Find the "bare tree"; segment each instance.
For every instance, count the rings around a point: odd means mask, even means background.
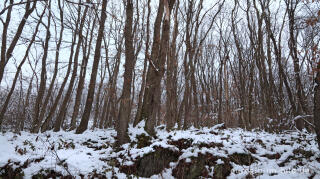
[[[117,136],[118,144],[121,145],[130,141],[129,140],[128,133],[127,133],[130,115],[131,111],[130,107],[131,87],[132,79],[132,75],[134,68],[135,64],[134,53],[132,28],[133,22],[133,1],[131,0],[127,0],[126,3],[126,20],[124,32],[125,40],[125,58],[126,56],[125,65],[124,78],[122,96],[121,94],[120,101],[120,108],[118,117],[117,130]]]
[[[44,50],[42,60],[41,73],[41,77],[40,84],[36,101],[34,108],[34,113],[33,126],[31,131],[33,132],[37,132],[41,122],[39,119],[40,112],[43,102],[43,97],[45,93],[47,76],[47,68],[46,70],[47,62],[48,50],[49,46],[49,42],[51,35],[50,29],[51,21],[51,15],[52,17],[51,11],[49,11],[48,14],[48,22],[46,28],[46,34],[45,41],[43,45]],[[51,7],[51,2],[49,2],[48,6],[49,10]]]
[[[98,73],[98,67],[100,59],[101,50],[101,46],[103,38],[104,29],[106,18],[106,12],[107,0],[103,0],[102,3],[101,16],[100,20],[99,25],[98,35],[96,43],[94,58],[91,75],[88,92],[87,98],[83,115],[79,126],[76,131],[77,134],[82,133],[87,129],[88,123],[90,117],[92,106],[96,81],[97,71]]]
[[[5,114],[7,110],[10,100],[15,88],[16,84],[17,81],[23,65],[27,59],[29,54],[29,52],[36,38],[36,36],[38,32],[39,26],[41,25],[42,19],[46,11],[46,8],[44,8],[44,9],[40,16],[36,26],[33,34],[30,41],[24,56],[18,67],[14,77],[13,82],[11,86],[11,88],[9,92],[3,105],[2,106],[0,114],[0,127],[3,120]]]
[[[4,74],[5,67],[12,56],[14,54],[12,54],[17,44],[19,39],[21,36],[22,32],[29,17],[35,9],[36,7],[37,1],[27,0],[27,2],[25,6],[25,13],[18,26],[14,36],[7,50],[7,34],[9,25],[11,20],[11,16],[13,5],[13,0],[10,0],[10,4],[9,4],[5,23],[4,24],[2,36],[1,52],[0,69],[0,85]]]
[[[81,17],[80,23],[78,29],[76,29],[76,30],[78,34],[78,40],[75,53],[74,60],[73,70],[69,84],[65,97],[60,107],[56,122],[55,124],[54,131],[59,131],[62,124],[64,120],[65,113],[67,112],[67,106],[68,102],[70,99],[77,73],[78,62],[80,51],[81,46],[83,41],[83,30],[84,24],[87,14],[88,10],[88,6],[86,6],[84,11],[82,15],[81,14],[81,6],[79,6],[78,11],[78,20]]]

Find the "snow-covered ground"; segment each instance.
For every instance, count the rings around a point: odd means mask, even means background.
[[[223,129],[220,125],[210,128],[182,130],[175,130],[167,133],[162,125],[157,128],[157,137],[150,139],[143,129],[143,122],[136,127],[130,126],[129,131],[131,143],[116,149],[112,146],[115,142],[116,132],[112,129],[89,131],[79,135],[72,132],[48,132],[40,134],[31,134],[25,131],[18,134],[9,132],[0,134],[0,176],[20,175],[29,178],[36,175],[51,176],[74,176],[78,178],[82,176],[111,178],[115,176],[119,178],[126,178],[130,176],[150,176],[150,178],[182,178],[186,175],[191,178],[198,177],[210,178],[220,176],[219,171],[229,178],[243,178],[247,177],[262,178],[320,178],[320,154],[314,135],[304,132],[289,131],[278,134],[273,134],[261,131],[245,131],[241,129]],[[162,161],[164,169],[159,169],[159,160],[168,157],[168,162]],[[150,168],[154,171],[161,171],[151,176],[144,168]],[[158,168],[152,169],[153,164]],[[222,171],[218,170],[222,165]]]

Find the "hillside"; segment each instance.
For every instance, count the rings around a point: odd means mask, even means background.
[[[125,144],[118,148],[114,147],[116,133],[114,129],[87,131],[82,134],[74,134],[74,131],[68,132],[55,132],[49,131],[45,133],[33,134],[25,132],[17,134],[9,132],[0,134],[0,177],[24,176],[24,178],[61,176],[61,178],[81,177],[114,178],[126,178],[131,177],[138,178],[197,178],[201,177],[210,178],[320,178],[320,155],[315,139],[315,135],[304,132],[288,131],[277,134],[273,134],[262,131],[245,131],[241,129],[227,129],[222,125],[217,125],[211,128],[176,130],[169,132],[164,131],[165,126],[156,127],[157,135],[153,138],[149,137],[143,128],[144,123],[140,123],[136,128],[129,126],[129,132],[131,143]]]

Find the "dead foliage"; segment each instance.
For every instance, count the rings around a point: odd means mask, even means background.
[[[229,155],[230,160],[235,163],[239,165],[244,165],[248,166],[252,164],[253,163],[258,160],[258,159],[254,157],[250,154],[242,153],[236,153]]]
[[[191,139],[181,139],[177,140],[169,141],[168,144],[176,146],[178,149],[179,147],[179,150],[190,148],[192,145],[193,140]]]
[[[274,154],[265,154],[260,157],[265,157],[269,159],[278,159],[282,156],[278,153]]]

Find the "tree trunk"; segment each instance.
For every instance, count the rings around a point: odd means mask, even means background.
[[[2,38],[3,36],[1,50],[0,69],[0,86],[4,74],[4,70],[6,65],[11,57],[14,50],[21,35],[25,25],[29,17],[36,7],[37,1],[33,2],[32,7],[31,5],[32,1],[30,0],[28,0],[26,4],[26,10],[24,15],[17,28],[17,30],[9,47],[7,51],[6,50],[7,32],[9,24],[9,23],[11,19],[12,5],[8,10],[8,11],[5,24],[4,23]],[[13,4],[13,0],[10,0],[10,4]]]
[[[87,30],[87,34],[85,39],[85,45],[83,48],[83,57],[81,65],[81,71],[80,69],[79,80],[76,95],[74,107],[71,119],[71,123],[70,130],[74,130],[76,127],[76,120],[78,116],[79,112],[80,105],[81,101],[82,94],[84,87],[87,65],[91,51],[91,46],[93,38],[94,26],[95,26],[96,18],[94,18],[91,29],[90,34],[90,38],[89,43],[87,43],[89,30]],[[86,54],[86,52],[88,48],[88,52]]]
[[[135,118],[134,123],[133,125],[135,126],[140,122],[142,109],[143,99],[143,94],[144,96],[146,78],[147,66],[147,61],[150,60],[149,57],[149,50],[150,32],[150,19],[151,9],[150,4],[151,0],[148,0],[148,11],[146,28],[147,28],[146,32],[147,38],[146,36],[145,49],[145,55],[143,72],[142,77],[142,82],[138,98],[138,105],[136,114]]]
[[[32,127],[31,132],[35,133],[38,132],[39,127],[41,122],[39,119],[40,111],[43,101],[43,97],[45,93],[47,76],[46,65],[47,67],[47,59],[49,44],[49,40],[51,35],[50,31],[51,17],[51,12],[49,11],[48,22],[47,27],[46,38],[44,46],[44,53],[42,59],[41,77],[39,89],[38,94],[36,101],[36,103],[34,109],[34,114],[33,123]],[[51,8],[51,2],[49,2],[49,9]]]
[[[48,130],[49,124],[51,120],[56,112],[56,110],[58,106],[60,99],[61,98],[63,94],[64,88],[68,80],[71,70],[72,63],[73,59],[74,51],[74,47],[76,43],[76,39],[77,35],[75,33],[73,36],[71,45],[70,50],[69,60],[66,74],[58,92],[58,95],[56,96],[52,106],[47,116],[41,126],[41,132]],[[39,127],[37,130],[39,130],[40,126]]]
[[[94,59],[92,67],[91,77],[90,80],[88,93],[85,107],[83,115],[79,126],[76,131],[77,135],[82,133],[87,129],[88,123],[90,117],[92,106],[94,95],[95,86],[96,82],[96,78],[98,70],[99,63],[101,56],[101,46],[103,38],[104,33],[104,29],[106,18],[106,12],[107,0],[103,0],[102,2],[102,6],[100,24],[98,32],[98,35],[95,50]]]
[[[39,118],[39,122],[42,122],[45,115],[47,111],[47,106],[49,102],[50,97],[51,97],[54,86],[58,71],[59,57],[60,53],[59,53],[62,41],[64,28],[63,21],[63,11],[61,5],[61,0],[59,0],[58,5],[59,6],[60,18],[61,26],[59,38],[56,49],[55,60],[55,64],[53,76],[51,80],[49,88],[45,99],[41,108],[42,108],[40,112]]]
[[[3,25],[2,35],[1,50],[0,70],[0,86],[3,77],[4,69],[6,61],[7,57],[6,59],[7,42],[7,36],[8,28],[10,23],[12,10],[12,6],[10,6],[7,11],[6,19],[4,24]],[[14,4],[13,3],[13,0],[10,0],[10,5]],[[1,118],[0,120],[0,128],[1,126]]]
[[[318,146],[320,150],[320,62],[318,62],[317,69],[317,74],[315,80],[314,97],[314,112],[313,110],[314,117],[315,131],[317,136]]]
[[[123,89],[122,94],[120,98],[120,106],[117,125],[117,144],[120,145],[129,142],[129,137],[127,132],[131,110],[130,109],[131,86],[132,80],[132,75],[134,68],[135,64],[133,44],[133,36],[132,32],[133,18],[133,4],[132,0],[127,0],[126,5],[126,20],[124,33],[125,37],[125,69],[124,76]]]
[[[159,64],[158,59],[160,48],[160,36],[161,22],[163,14],[163,5],[162,1],[159,1],[159,6],[156,18],[154,25],[154,33],[152,49],[150,61],[150,66],[148,69],[146,80],[146,87],[144,95],[142,108],[141,111],[141,117],[139,121],[146,120],[146,127],[145,125],[146,130],[150,135],[154,135],[154,131],[153,127],[155,126],[156,120],[156,109],[154,109],[157,105],[156,98],[157,94],[157,90],[160,90],[158,85],[158,89],[155,88],[156,84],[157,82],[158,84],[160,74],[157,74],[160,72],[157,65]]]
[[[152,69],[149,78],[147,76],[147,90],[146,94],[148,95],[146,100],[149,101],[145,104],[150,104],[148,107],[150,108],[148,114],[146,118],[147,119],[145,129],[151,136],[155,135],[154,126],[155,128],[157,115],[160,105],[161,101],[161,81],[165,71],[165,64],[167,56],[169,45],[168,40],[169,42],[170,26],[170,17],[171,11],[175,2],[174,0],[170,1],[170,4],[165,4],[169,2],[165,0],[164,2],[160,1],[159,8],[155,25],[155,27],[161,24],[161,18],[157,25],[157,19],[162,17],[164,6],[166,7],[166,16],[163,23],[160,44],[154,43],[151,56],[151,60],[157,59],[156,64],[156,69]],[[157,38],[156,32],[154,38]],[[158,34],[160,38],[160,34]]]
[[[77,28],[76,28],[78,31],[78,42],[76,48],[74,59],[73,71],[71,77],[67,91],[64,99],[60,107],[58,115],[55,123],[54,130],[55,132],[59,131],[62,124],[64,120],[65,113],[67,112],[67,105],[69,100],[70,100],[72,93],[74,84],[77,74],[78,60],[79,58],[80,48],[82,44],[82,39],[83,39],[82,35],[84,23],[87,15],[88,7],[89,6],[86,6],[80,22],[80,25],[79,29]],[[80,19],[81,15],[81,6],[79,6],[78,13],[78,19]],[[77,27],[79,24],[76,24]]]
[[[176,123],[177,121],[177,115],[178,111],[177,106],[177,76],[178,60],[176,54],[176,41],[178,34],[178,24],[179,26],[178,19],[178,9],[179,3],[178,1],[176,6],[174,20],[173,36],[172,38],[171,47],[169,50],[169,54],[167,60],[167,84],[166,95],[167,93],[166,106],[167,111],[166,114],[166,120],[167,124],[166,128],[168,131],[172,129]]]
[[[3,105],[2,106],[0,114],[0,127],[3,120],[12,95],[14,91],[18,77],[21,71],[23,65],[28,57],[30,49],[34,42],[37,34],[38,32],[39,27],[46,10],[45,8],[40,16],[39,20],[36,26],[35,30],[28,46],[24,56],[18,67],[13,80],[10,91],[9,92]]]

